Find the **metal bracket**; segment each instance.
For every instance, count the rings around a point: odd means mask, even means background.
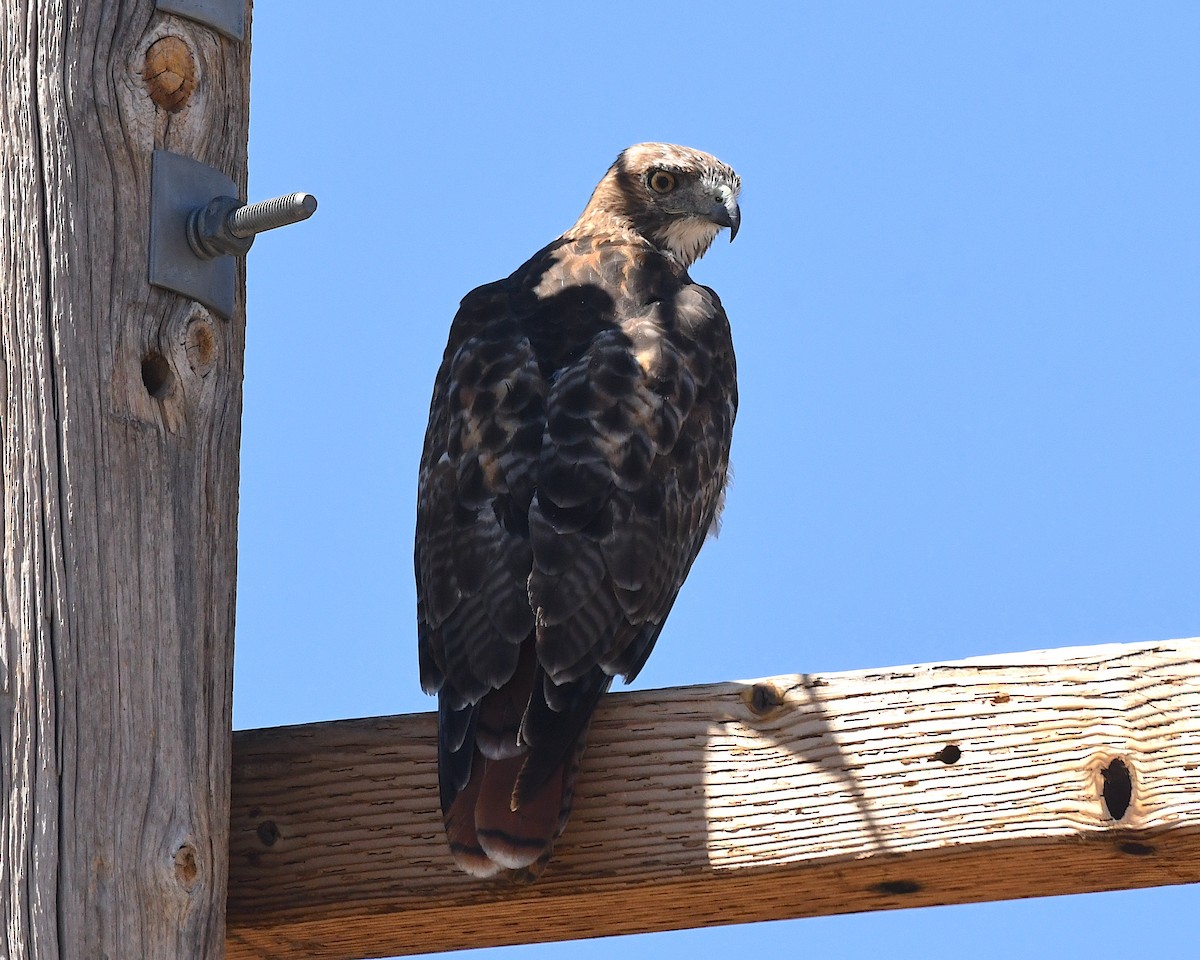
[[[149,283],[188,296],[228,320],[233,314],[235,286],[235,256],[244,256],[258,233],[309,218],[317,207],[315,196],[299,192],[248,206],[238,199],[235,182],[211,166],[165,150],[154,151],[152,164]]]
[[[206,260],[195,256],[189,244],[187,234],[188,219],[194,210],[204,208],[214,197],[238,195],[238,188],[233,180],[214,168],[189,158],[163,150],[156,150],[153,155],[149,260],[149,279],[151,284],[175,291],[200,302],[228,320],[234,309],[235,261],[231,255]]]
[[[156,0],[157,9],[204,24],[233,39],[240,42],[244,40],[245,20],[245,0]]]

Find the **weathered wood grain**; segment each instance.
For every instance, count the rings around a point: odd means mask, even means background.
[[[214,958],[223,952],[243,320],[217,321],[199,306],[147,285],[151,154],[162,146],[215,165],[246,183],[249,50],[197,24],[155,13],[152,0],[18,0],[0,5],[0,415],[3,435],[3,579],[0,599],[0,831],[1,957]],[[166,96],[162,69],[147,70],[147,49],[166,35],[182,78]]]
[[[571,824],[545,876],[527,888],[479,882],[456,872],[443,845],[436,790],[434,717],[417,715],[235,733],[228,947],[230,960],[359,958],[888,908],[1083,892],[1200,881],[1200,640],[1065,649],[933,665],[611,695],[597,713]],[[1128,801],[1122,807],[1118,758],[1131,774]]]

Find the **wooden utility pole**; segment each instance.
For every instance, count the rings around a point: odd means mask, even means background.
[[[147,284],[152,151],[161,147],[207,163],[246,185],[249,47],[200,24],[157,11],[152,0],[9,0],[0,9],[0,414],[3,437],[3,582],[0,594],[0,879],[4,908],[0,955],[9,958],[205,958],[222,956],[226,891],[232,671],[244,304],[240,271],[232,321],[216,318],[195,302]]]

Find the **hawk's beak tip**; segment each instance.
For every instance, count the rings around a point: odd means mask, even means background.
[[[734,239],[739,231],[741,216],[739,207],[734,196],[722,195],[715,198],[706,216],[710,221],[720,227],[727,227],[730,231],[730,242]]]

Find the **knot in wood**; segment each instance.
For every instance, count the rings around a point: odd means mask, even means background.
[[[142,75],[152,100],[159,107],[172,113],[178,112],[186,105],[196,88],[196,65],[189,46],[179,37],[168,35],[158,39],[147,49],[145,63]]]
[[[206,316],[196,316],[190,322],[186,332],[185,349],[189,364],[194,373],[201,377],[206,376],[213,368],[217,353],[217,341],[212,322]]]
[[[199,877],[199,867],[195,848],[189,844],[184,844],[176,850],[173,857],[174,869],[177,880],[185,889],[190,890],[194,887]]]
[[[743,693],[743,698],[752,713],[757,717],[764,718],[775,715],[785,704],[785,697],[783,692],[773,683],[769,681],[761,681],[752,685],[748,690]]]

